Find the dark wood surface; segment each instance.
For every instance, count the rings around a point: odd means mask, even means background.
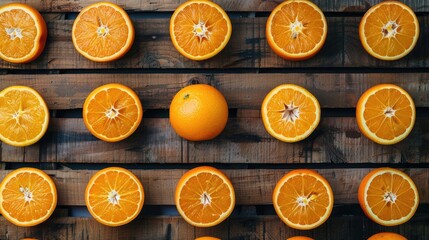
[[[418,14],[421,32],[416,48],[406,58],[391,62],[379,61],[369,56],[361,46],[358,35],[359,21],[364,12],[379,0],[315,0],[328,17],[328,37],[324,47],[314,58],[301,62],[292,62],[281,59],[269,48],[265,36],[265,23],[270,12],[281,0],[214,0],[227,10],[232,20],[233,34],[225,50],[210,60],[199,62],[189,60],[180,55],[171,44],[168,25],[173,10],[184,0],[114,1],[130,13],[136,32],[136,38],[131,51],[120,60],[110,63],[97,63],[89,61],[76,52],[71,41],[71,27],[78,11],[97,0],[23,0],[42,12],[48,24],[49,33],[47,46],[41,57],[32,63],[21,65],[0,61],[0,90],[12,85],[24,85],[33,87],[44,97],[50,110],[51,120],[47,134],[36,144],[21,149],[0,143],[0,180],[11,170],[24,166],[32,166],[46,170],[54,179],[58,189],[59,204],[55,213],[46,223],[30,228],[15,227],[0,216],[0,240],[33,237],[41,239],[166,239],[191,240],[204,235],[212,235],[222,239],[245,240],[282,240],[295,235],[305,235],[320,240],[365,240],[372,234],[383,231],[399,232],[411,240],[429,240],[429,44],[429,2],[404,0]],[[236,190],[237,204],[234,213],[226,222],[211,228],[194,228],[180,218],[174,206],[173,195],[177,181],[186,170],[200,165],[210,165],[222,169],[231,179]],[[275,214],[271,201],[272,189],[284,173],[297,168],[309,168],[317,170],[330,182],[335,194],[335,205],[333,213],[327,223],[311,231],[297,231],[286,226]],[[395,83],[410,93],[417,107],[416,125],[408,138],[394,146],[381,146],[370,141],[359,132],[354,115],[356,103],[365,90],[378,83]],[[363,213],[357,203],[357,189],[363,176],[372,169],[383,165],[401,169],[410,175],[419,189],[421,204],[411,221],[396,227],[382,227],[370,221]],[[143,183],[146,195],[145,205],[138,219],[125,226],[116,228],[105,227],[92,219],[84,205],[83,194],[89,177],[97,171],[108,166],[119,166],[131,169]],[[136,90],[145,110],[141,126],[129,139],[116,143],[105,143],[92,136],[84,126],[81,113],[84,100],[95,87],[116,81]],[[260,118],[260,106],[265,95],[273,88],[281,83],[294,83],[306,88],[316,96],[322,107],[321,124],[307,140],[292,144],[277,141],[266,132]],[[225,95],[230,111],[227,127],[221,135],[214,140],[203,142],[189,142],[180,138],[170,126],[168,115],[169,104],[175,93],[183,87],[194,83],[207,83],[217,88]],[[0,4],[12,2],[4,0]]]

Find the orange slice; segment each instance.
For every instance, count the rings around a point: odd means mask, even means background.
[[[0,140],[12,146],[28,146],[35,143],[43,137],[47,130],[49,122],[49,111],[42,97],[32,88],[24,86],[12,86],[5,89],[0,92]]]
[[[131,135],[138,127],[142,119],[143,113],[143,109],[140,101],[136,93],[131,89],[126,86],[115,83],[114,83],[101,86],[92,91],[86,99],[83,108],[83,119],[86,126],[93,135],[102,140],[109,142],[116,142],[124,139]]]
[[[100,62],[105,62],[117,60],[127,53],[130,49],[134,41],[135,34],[133,25],[131,20],[125,11],[119,6],[109,2],[99,2],[90,5],[84,8],[77,17],[74,22],[72,30],[72,40],[75,47],[78,52],[85,57],[93,61]]]
[[[234,189],[230,181],[222,172],[215,168],[206,166],[202,166],[193,169],[187,172],[182,176],[177,185],[175,195],[175,201],[179,214],[190,224],[199,227],[209,227],[217,225],[226,219],[233,211],[235,204],[235,194]]]
[[[301,87],[293,84],[283,84],[270,91],[266,96],[262,104],[261,110],[261,114],[264,125],[268,133],[279,140],[286,142],[296,142],[304,139],[310,135],[317,127],[320,121],[320,116],[321,112],[319,103],[313,94]]]
[[[368,9],[362,19],[359,28],[359,34],[362,45],[367,52],[374,57],[383,60],[396,60],[402,58],[412,51],[416,44],[419,36],[419,22],[413,10],[403,3],[396,1],[384,1]]]
[[[327,23],[324,14],[317,5],[307,0],[287,0],[276,7],[271,13],[266,24],[266,35],[268,43],[272,50],[281,57],[288,60],[305,60],[312,57],[323,47],[327,36]]]
[[[0,185],[0,212],[10,222],[18,226],[23,226],[27,227],[34,226],[43,222],[51,216],[55,209],[57,202],[57,193],[55,185],[52,179],[45,173],[39,169],[31,168],[21,168],[8,173]]]
[[[380,84],[368,89],[360,98],[357,104],[356,115],[358,125],[361,132],[368,138],[377,143],[387,145],[398,143],[407,137],[412,130],[415,122],[416,112],[413,100],[409,94],[404,89],[392,84]]]
[[[314,240],[313,238],[302,236],[297,236],[293,237],[287,238],[287,240]]]
[[[185,2],[176,9],[171,18],[170,23],[170,34],[173,45],[182,55],[192,60],[204,60],[212,57],[219,53],[227,44],[230,38],[232,30],[232,26],[229,18],[225,11],[218,5],[208,0],[190,0]]]
[[[3,60],[14,63],[27,63],[34,60],[43,52],[47,37],[47,27],[43,18],[37,10],[28,5],[19,3],[11,3],[0,7],[0,56]]]
[[[200,237],[195,239],[196,240],[221,240],[221,239],[213,237],[205,236],[204,237]]]
[[[379,168],[371,171],[364,177],[360,184],[358,192],[358,197],[360,205],[365,214],[372,220],[377,223],[384,226],[395,226],[407,222],[414,214],[417,209],[419,202],[419,195],[416,187],[411,178],[402,171],[390,168]]]
[[[326,179],[314,171],[305,169],[299,169],[291,171],[283,176],[276,185],[273,194],[273,202],[276,213],[281,219],[285,223],[290,227],[302,230],[307,230],[315,228],[324,223],[329,217],[332,211],[334,202],[334,196],[331,188]]]
[[[86,187],[85,198],[86,205],[91,215],[99,222],[108,226],[120,226],[129,223],[138,216],[143,206],[144,200],[144,190],[142,185],[138,178],[131,172],[125,169],[117,167],[111,167],[100,170],[92,176]]]
[[[390,232],[381,232],[383,233],[378,233],[371,236],[368,240],[407,240],[407,239],[399,234]]]

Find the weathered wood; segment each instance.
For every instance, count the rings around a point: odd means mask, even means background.
[[[50,128],[40,142],[35,145],[25,148],[18,148],[2,144],[1,155],[2,162],[48,162],[71,163],[240,163],[262,164],[271,163],[401,163],[429,163],[429,153],[426,147],[429,135],[428,118],[418,118],[414,129],[408,138],[398,144],[391,146],[385,146],[379,145],[369,140],[360,133],[354,118],[323,118],[319,126],[313,134],[305,140],[294,144],[280,142],[269,135],[264,128],[260,118],[242,118],[230,118],[226,128],[223,133],[214,140],[201,142],[189,142],[180,138],[173,130],[167,118],[144,118],[141,127],[129,138],[117,143],[107,143],[97,139],[87,130],[81,118],[65,119],[52,119]]]
[[[272,192],[276,183],[289,169],[235,169],[233,170],[222,170],[230,179],[234,187],[236,196],[236,205],[272,205]],[[172,169],[160,169],[156,170],[132,170],[141,181],[145,191],[145,205],[174,205],[174,193],[177,182],[186,170]],[[84,192],[89,179],[97,171],[81,170],[48,170],[47,172],[53,179],[56,185],[58,194],[58,205],[71,206],[84,206]],[[357,191],[360,180],[371,170],[366,168],[340,168],[338,169],[318,169],[318,172],[327,179],[333,190],[336,204],[357,204]],[[414,181],[419,191],[420,203],[429,203],[429,169],[425,168],[411,168],[404,170]],[[0,171],[0,178],[2,178],[10,171]]]
[[[18,65],[0,61],[0,68],[7,69],[102,69],[111,68],[118,69],[122,68],[129,69],[189,68],[290,68],[349,67],[353,68],[360,67],[382,67],[387,68],[410,67],[423,68],[429,65],[426,57],[429,53],[429,46],[425,43],[426,35],[429,35],[429,16],[420,17],[421,37],[416,46],[415,50],[406,57],[397,61],[382,61],[374,59],[364,51],[358,38],[358,31],[359,17],[328,17],[328,37],[322,50],[314,57],[306,61],[296,62],[284,60],[277,56],[267,44],[265,33],[266,18],[243,18],[233,19],[233,33],[230,41],[225,49],[215,57],[206,61],[199,62],[186,59],[173,47],[169,34],[169,18],[135,19],[134,23],[137,35],[133,46],[129,53],[119,60],[111,63],[96,63],[88,60],[78,54],[71,41],[71,31],[73,20],[54,20],[48,22],[49,29],[48,44],[43,54],[35,61],[31,63]]]
[[[266,94],[272,89],[278,85],[286,83],[293,83],[304,87],[314,94],[323,108],[354,108],[361,94],[367,89],[377,84],[384,83],[391,83],[403,87],[413,97],[416,107],[429,107],[429,73],[423,73],[252,73],[232,74],[224,73],[190,74],[150,74],[140,73],[108,74],[98,73],[96,74],[42,74],[30,75],[12,74],[0,75],[0,90],[13,85],[24,85],[33,87],[42,95],[51,110],[82,108],[84,100],[92,90],[101,85],[114,82],[125,84],[135,90],[141,99],[144,109],[168,109],[172,98],[181,88],[190,84],[201,83],[211,84],[224,94],[230,108],[239,109],[259,109]]]
[[[98,1],[99,0],[76,0],[72,1],[64,0],[49,0],[45,1],[33,0],[23,0],[22,2],[26,3],[34,7],[43,12],[79,12],[82,8]],[[141,0],[128,1],[118,0],[114,0],[113,2],[119,5],[126,10],[131,12],[140,11],[173,11],[185,0],[153,0],[149,1]],[[313,2],[319,6],[323,11],[332,12],[364,12],[371,6],[380,2],[377,0],[314,0]],[[225,0],[216,0],[215,2],[227,11],[249,11],[253,12],[270,11],[283,1],[281,0],[270,0],[266,1],[258,0],[237,0],[233,1]],[[412,1],[414,0],[404,0],[403,2],[412,8],[415,12],[429,12],[429,6],[426,1],[422,0]],[[13,2],[13,0],[5,0],[1,3],[6,3]]]
[[[315,229],[306,231],[295,230],[288,227],[275,215],[267,216],[241,217],[232,216],[219,225],[208,228],[196,228],[189,225],[179,216],[148,217],[144,216],[138,218],[126,225],[112,228],[100,224],[91,218],[65,217],[52,217],[43,224],[30,228],[17,227],[8,222],[1,216],[0,221],[0,239],[21,239],[27,237],[32,237],[40,239],[55,239],[68,240],[81,239],[102,240],[109,239],[113,240],[120,239],[181,240],[191,240],[203,236],[213,236],[225,240],[230,239],[263,240],[282,240],[294,236],[308,236],[318,240],[341,240],[348,239],[359,240],[366,239],[373,234],[384,231],[396,232],[402,234],[410,240],[420,240],[429,238],[428,230],[427,217],[419,220],[413,219],[406,223],[399,226],[386,228],[373,223],[367,218],[361,215],[355,216],[331,216],[326,223]]]

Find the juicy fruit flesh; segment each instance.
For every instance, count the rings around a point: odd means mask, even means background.
[[[11,58],[21,58],[29,54],[33,50],[34,46],[34,41],[37,36],[37,31],[36,24],[33,18],[27,13],[23,10],[19,9],[12,9],[14,10],[7,11],[0,13],[0,52],[4,55]]]
[[[116,11],[113,7],[103,5],[91,8],[80,16],[80,21],[76,24],[75,33],[76,43],[79,48],[91,56],[100,58],[112,56],[125,47],[128,38],[129,32],[126,22],[120,12]]]
[[[33,139],[38,136],[41,132],[45,123],[46,113],[38,98],[28,91],[10,91],[0,97],[0,129],[2,129],[1,135],[14,142],[24,142]]]
[[[313,176],[303,175],[299,175],[289,178],[280,189],[280,193],[277,197],[277,202],[282,215],[288,219],[291,223],[302,225],[311,225],[317,223],[321,218],[325,216],[330,204],[330,200],[325,185]]]
[[[380,138],[390,140],[405,133],[412,124],[413,118],[413,111],[412,104],[406,96],[396,89],[383,89],[374,94],[369,97],[365,105],[364,114],[365,123],[371,132]]]
[[[105,221],[114,223],[117,222],[121,222],[131,218],[138,214],[141,200],[141,193],[139,187],[136,182],[124,173],[113,171],[111,171],[99,176],[93,183],[89,191],[89,206],[97,216]]]
[[[127,92],[113,88],[98,92],[89,103],[86,115],[87,117],[87,121],[94,131],[108,138],[115,138],[129,133],[139,118],[139,110],[135,101]]]
[[[275,15],[272,20],[271,31],[274,41],[280,48],[289,53],[296,54],[305,53],[311,51],[316,47],[317,43],[321,42],[324,32],[324,27],[323,16],[312,7],[305,3],[294,2],[287,4],[279,11]]]
[[[312,99],[306,96],[300,92],[292,89],[282,89],[272,97],[267,106],[267,114],[271,128],[278,134],[288,137],[296,137],[305,134],[310,129],[317,117],[316,114],[316,107]]]
[[[183,211],[190,220],[197,223],[210,223],[215,221],[225,215],[229,208],[232,202],[231,196],[231,192],[226,183],[222,179],[215,175],[210,173],[201,173],[190,178],[181,190],[180,195],[179,204]]]
[[[371,209],[372,212],[382,220],[387,221],[400,219],[412,211],[417,197],[416,194],[411,187],[410,183],[401,176],[393,173],[384,173],[374,178],[371,183],[366,193],[366,200]]]
[[[373,13],[368,16],[364,29],[367,43],[375,53],[381,56],[397,56],[408,50],[412,46],[416,33],[416,24],[412,15],[402,7],[395,4],[389,4],[375,10]]]
[[[206,4],[195,3],[187,6],[180,12],[179,12],[174,21],[174,27],[173,31],[177,42],[180,48],[181,48],[187,53],[193,56],[203,56],[211,53],[218,49],[226,39],[228,30],[228,24],[221,12],[220,12],[215,8]]]
[[[47,181],[37,174],[31,173],[21,173],[13,177],[6,184],[2,193],[3,198],[2,208],[3,206],[4,211],[8,212],[10,216],[20,222],[30,222],[45,217],[51,210],[52,206],[54,203],[54,198],[51,187]]]

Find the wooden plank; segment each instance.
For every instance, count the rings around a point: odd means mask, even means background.
[[[276,183],[289,169],[235,169],[233,170],[222,170],[230,179],[235,189],[237,205],[272,205],[272,192]],[[141,181],[145,190],[145,205],[149,207],[152,205],[174,205],[174,190],[178,181],[186,170],[172,169],[160,169],[156,170],[132,170]],[[85,206],[84,198],[82,197],[89,179],[96,171],[92,170],[48,170],[47,172],[54,180],[57,187],[58,197],[58,205],[73,206]],[[333,190],[336,204],[357,204],[357,191],[360,180],[371,170],[366,168],[339,168],[337,169],[318,169],[318,172],[327,179]],[[425,190],[429,188],[429,169],[425,168],[411,168],[404,171],[411,176],[419,191],[420,203],[429,203],[429,192]],[[0,178],[3,178],[9,171],[2,170],[0,173]]]
[[[233,68],[295,68],[344,67],[355,68],[359,67],[372,68],[378,67],[389,68],[399,68],[412,67],[421,68],[428,67],[429,63],[425,57],[429,51],[429,47],[425,42],[426,37],[429,33],[429,16],[419,17],[421,28],[421,36],[414,51],[404,58],[397,61],[382,61],[374,59],[364,51],[358,37],[358,31],[359,17],[328,17],[328,37],[323,49],[314,57],[306,61],[296,62],[284,60],[277,56],[270,48],[267,43],[264,30],[266,22],[266,17],[232,19],[233,27],[233,34],[229,43],[223,51],[212,59],[205,61],[193,61],[185,58],[173,47],[169,34],[169,18],[133,19],[137,35],[133,46],[129,53],[119,60],[111,63],[96,63],[88,60],[78,54],[71,41],[71,31],[73,20],[53,20],[48,22],[49,34],[47,46],[43,54],[35,61],[31,63],[18,65],[0,61],[0,68],[7,69],[105,69],[109,68],[120,69],[199,68]]]
[[[391,83],[403,87],[413,97],[416,107],[429,107],[429,73],[244,73],[238,74],[234,73],[178,74],[154,74],[136,73],[110,74],[97,73],[93,74],[38,74],[32,75],[12,74],[0,75],[0,90],[13,85],[25,85],[35,88],[44,98],[50,110],[57,110],[82,108],[84,100],[92,90],[101,85],[113,82],[117,82],[127,85],[136,91],[142,102],[144,109],[168,109],[172,98],[180,89],[188,85],[198,83],[204,83],[212,85],[224,94],[230,108],[259,110],[265,95],[272,89],[280,84],[289,83],[296,84],[304,87],[314,94],[323,108],[354,108],[361,94],[367,89],[377,84],[384,83]]]
[[[79,12],[82,8],[98,1],[99,0],[76,0],[72,1],[64,0],[49,0],[45,1],[33,0],[24,0],[23,2],[32,6],[43,12]],[[139,0],[130,1],[118,0],[114,0],[113,2],[119,5],[126,10],[131,12],[138,11],[173,11],[185,0],[153,0],[149,1]],[[332,12],[364,12],[371,6],[380,2],[376,0],[314,0],[313,2],[319,6],[323,11]],[[215,1],[227,11],[253,11],[257,12],[264,11],[270,11],[283,1],[280,0],[271,0],[267,1],[255,0],[237,0],[233,1],[223,0],[217,0]],[[414,0],[404,0],[403,2],[412,8],[415,12],[429,12],[429,6],[426,1],[422,0],[412,1]],[[13,0],[4,0],[3,3],[13,2]]]
[[[108,143],[97,139],[91,135],[84,125],[82,118],[64,119],[52,119],[50,128],[42,140],[35,145],[25,148],[17,148],[4,144],[0,145],[2,162],[47,162],[70,163],[239,163],[262,164],[273,163],[277,164],[292,163],[300,164],[308,163],[429,163],[429,153],[426,147],[429,130],[428,126],[429,118],[418,118],[412,133],[401,143],[391,146],[379,145],[369,140],[360,133],[354,118],[323,118],[319,126],[313,134],[305,140],[294,144],[284,143],[271,137],[265,130],[258,114],[257,118],[250,117],[230,118],[226,128],[222,134],[212,141],[196,142],[189,142],[180,138],[171,127],[168,118],[144,118],[141,126],[130,138],[116,143]]]

